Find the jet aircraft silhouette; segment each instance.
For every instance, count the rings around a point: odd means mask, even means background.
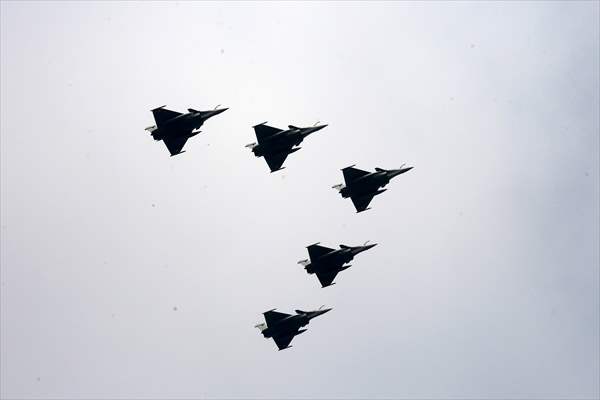
[[[266,122],[254,126],[254,128],[258,143],[252,143],[245,146],[250,148],[256,157],[264,157],[271,171],[274,172],[283,169],[282,165],[289,154],[300,150],[300,147],[296,147],[310,134],[326,127],[328,125],[317,125],[301,128],[289,124],[287,131],[266,125]]]
[[[163,106],[152,110],[156,125],[145,128],[145,130],[150,131],[153,138],[158,141],[162,140],[165,144],[172,156],[183,153],[182,149],[188,139],[200,133],[197,129],[201,127],[206,120],[213,116],[222,113],[229,108],[218,109],[218,105],[214,110],[206,111],[199,111],[189,108],[187,113],[181,113],[166,109]]]
[[[388,189],[379,189],[386,186],[391,179],[412,169],[414,167],[403,168],[404,164],[398,169],[387,170],[380,168],[375,168],[376,172],[369,172],[354,168],[354,165],[342,169],[346,185],[342,184],[334,185],[333,188],[337,189],[341,194],[344,199],[350,197],[358,213],[369,209],[368,206],[374,196],[379,195]]]
[[[350,267],[352,265],[344,265],[352,260],[354,256],[362,252],[373,248],[376,244],[367,245],[368,241],[364,245],[352,247],[341,244],[340,249],[336,249],[320,246],[318,242],[307,247],[310,259],[301,260],[298,263],[304,266],[307,273],[316,275],[323,288],[335,284],[333,281],[338,273]]]
[[[263,313],[266,322],[255,325],[256,329],[258,327],[265,338],[273,338],[279,350],[282,350],[293,346],[289,345],[294,337],[306,331],[306,329],[299,329],[309,324],[311,319],[321,315],[331,310],[331,308],[326,309],[318,308],[318,310],[310,311],[295,310],[296,314],[292,315],[278,312],[273,309]]]

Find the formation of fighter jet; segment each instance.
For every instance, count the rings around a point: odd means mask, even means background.
[[[295,310],[296,314],[293,315],[274,311],[275,309],[264,312],[265,323],[255,325],[256,329],[258,327],[265,338],[273,338],[279,350],[282,350],[293,346],[289,345],[294,337],[306,331],[306,329],[300,329],[309,324],[310,320],[331,310],[332,308],[322,309],[322,307],[317,310],[310,311]]]
[[[271,171],[274,172],[283,169],[283,164],[288,155],[301,149],[297,146],[310,134],[326,127],[328,125],[316,125],[302,128],[291,125],[285,130],[269,126],[265,122],[254,126],[255,133],[258,143],[252,143],[245,146],[251,148],[256,157],[264,157]]]
[[[198,130],[206,120],[229,109],[225,108],[218,109],[218,105],[214,110],[206,111],[199,111],[189,108],[187,113],[181,113],[166,109],[163,106],[152,110],[156,124],[145,129],[150,132],[153,138],[158,141],[162,140],[165,144],[172,156],[186,152],[182,150],[187,140],[201,132]]]
[[[391,179],[412,169],[414,167],[403,168],[404,164],[398,169],[387,170],[380,168],[375,168],[375,172],[364,171],[356,168],[353,165],[342,169],[345,184],[334,185],[333,188],[337,189],[341,194],[344,199],[350,197],[358,213],[369,209],[368,206],[374,196],[381,194],[388,189],[379,189],[384,187],[389,183]]]
[[[209,111],[198,111],[190,108],[186,114],[168,110],[163,106],[152,110],[157,125],[146,128],[155,140],[164,142],[172,156],[183,153],[183,147],[188,139],[200,133],[199,129],[206,120],[227,110],[218,106]],[[247,145],[257,157],[264,157],[272,173],[284,168],[283,164],[288,155],[299,150],[299,146],[307,136],[328,126],[315,124],[311,127],[297,127],[289,124],[286,130],[268,126],[266,122],[254,126],[257,142]],[[334,186],[344,198],[350,197],[357,211],[361,212],[366,210],[373,197],[385,191],[385,187],[391,179],[412,169],[412,167],[387,170],[376,168],[374,173],[358,169],[353,166],[342,169],[345,183]],[[358,254],[377,245],[367,243],[361,246],[348,246],[341,244],[338,249],[328,248],[316,243],[307,247],[310,258],[297,262],[303,266],[308,274],[315,274],[323,288],[333,285],[338,273],[349,268],[349,263]],[[274,309],[264,312],[265,323],[256,324],[265,338],[273,338],[279,350],[289,348],[294,337],[306,331],[303,327],[309,324],[310,320],[331,310],[322,308],[312,311],[295,310],[296,314],[289,314],[278,312]]]
[[[339,249],[334,249],[322,246],[317,243],[307,247],[310,259],[301,260],[297,263],[304,266],[309,275],[315,273],[323,288],[335,284],[333,281],[338,273],[350,267],[352,265],[343,265],[353,260],[354,256],[362,252],[370,249],[376,246],[376,244],[367,245],[368,242],[361,246],[348,246],[341,244]]]

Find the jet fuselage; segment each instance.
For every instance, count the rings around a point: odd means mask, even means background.
[[[385,190],[378,190],[384,187],[389,183],[391,179],[412,169],[412,167],[404,168],[392,170],[381,170],[367,174],[356,179],[351,182],[347,182],[345,187],[340,190],[342,197],[346,198],[355,196],[359,197],[364,195],[373,193],[378,194]]]
[[[332,271],[330,270],[342,271],[350,266],[343,267],[343,265],[353,260],[355,255],[372,248],[376,246],[376,244],[351,247],[350,246],[340,245],[341,248],[328,253],[321,256],[316,259],[311,259],[310,263],[305,266],[307,273],[312,274],[321,271]]]
[[[198,132],[193,132],[201,127],[206,120],[228,109],[226,108],[209,111],[191,111],[188,113],[182,114],[167,121],[152,131],[152,135],[155,140],[162,140],[166,137],[177,137],[181,136],[190,137],[195,136]]]
[[[262,141],[252,148],[252,150],[256,157],[261,157],[267,154],[276,154],[284,152],[290,154],[300,149],[291,147],[300,145],[304,139],[306,137],[312,133],[325,127],[327,125],[324,125],[306,128],[294,128],[279,132],[271,136],[264,138]]]
[[[262,332],[265,337],[270,338],[270,337],[283,335],[289,333],[295,332],[309,323],[309,319],[306,315],[302,314],[295,314],[297,315],[292,315],[280,321],[276,324],[274,326],[270,326]]]
[[[263,337],[270,338],[276,336],[283,336],[287,334],[291,334],[298,335],[306,330],[299,329],[309,324],[311,319],[321,315],[331,310],[332,309],[322,309],[324,310],[308,311],[295,310],[297,314],[289,316],[278,321],[273,325],[268,327],[262,331]]]

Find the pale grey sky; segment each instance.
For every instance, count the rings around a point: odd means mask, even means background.
[[[599,2],[452,2],[310,3],[250,2],[181,3],[1,2],[1,238],[0,395],[4,398],[348,398],[522,399],[599,398],[600,319],[599,51],[600,41]],[[165,104],[172,109],[230,107],[228,111],[208,121],[181,156],[170,158],[164,145],[153,141],[143,128],[154,123],[149,109]],[[330,126],[308,138],[286,162],[286,170],[274,174],[243,145],[256,141],[251,126],[266,120],[275,126],[310,125],[318,120]],[[394,168],[405,162],[416,168],[393,181],[367,212],[359,214],[330,187],[342,181],[341,167]],[[355,259],[352,268],[338,275],[336,286],[324,289],[295,262],[306,257],[305,246],[318,241],[325,245],[358,244],[369,239],[381,245]],[[280,352],[253,327],[271,307],[284,311],[330,305],[334,310],[310,324],[309,331],[294,340],[292,349]]]

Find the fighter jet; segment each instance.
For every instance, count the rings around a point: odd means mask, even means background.
[[[205,121],[211,117],[226,111],[228,108],[218,109],[218,105],[214,110],[208,111],[199,111],[189,108],[186,114],[166,109],[162,106],[152,110],[156,125],[145,128],[145,130],[149,131],[154,139],[158,141],[162,140],[165,144],[172,156],[183,153],[182,149],[188,139],[202,132],[197,130],[202,126]]]
[[[310,259],[301,260],[297,263],[304,266],[307,274],[316,274],[323,288],[335,284],[333,281],[338,273],[350,267],[352,265],[344,265],[352,260],[354,256],[362,252],[373,248],[376,244],[367,245],[367,241],[364,245],[354,247],[341,244],[339,250],[321,246],[317,243],[311,245],[307,247]]]
[[[375,168],[376,172],[369,172],[354,168],[354,165],[342,169],[346,185],[342,184],[334,185],[333,188],[337,189],[341,194],[344,199],[350,197],[358,213],[369,209],[368,206],[374,196],[381,194],[388,189],[379,189],[386,186],[391,179],[412,169],[414,167],[403,168],[404,164],[398,169],[387,170],[380,168]]]
[[[309,324],[310,320],[331,310],[331,308],[323,309],[321,306],[318,310],[310,311],[295,310],[296,314],[292,315],[284,313],[277,312],[273,309],[263,313],[266,323],[261,323],[254,326],[259,329],[265,338],[273,338],[279,350],[282,350],[293,346],[289,345],[294,336],[298,335],[306,331],[306,329],[299,329]]]
[[[326,127],[328,125],[317,125],[318,123],[311,127],[300,128],[292,125],[288,125],[288,129],[284,130],[266,125],[266,121],[253,127],[254,128],[258,143],[252,143],[245,146],[250,148],[256,157],[264,157],[272,173],[285,168],[282,166],[287,156],[296,151],[300,150],[300,147],[296,147],[310,134]]]

